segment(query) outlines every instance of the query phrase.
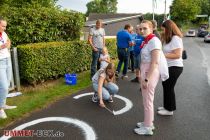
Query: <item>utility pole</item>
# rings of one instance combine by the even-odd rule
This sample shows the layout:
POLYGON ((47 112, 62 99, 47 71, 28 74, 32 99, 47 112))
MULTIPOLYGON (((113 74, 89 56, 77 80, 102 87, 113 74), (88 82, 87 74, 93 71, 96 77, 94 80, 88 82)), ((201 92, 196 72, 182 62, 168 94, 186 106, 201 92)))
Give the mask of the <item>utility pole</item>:
POLYGON ((167 16, 166 9, 166 0, 165 1, 165 5, 164 16, 164 20, 167 20, 167 16))
POLYGON ((153 21, 154 19, 154 6, 155 8, 154 0, 152 0, 152 4, 153 14, 153 21))

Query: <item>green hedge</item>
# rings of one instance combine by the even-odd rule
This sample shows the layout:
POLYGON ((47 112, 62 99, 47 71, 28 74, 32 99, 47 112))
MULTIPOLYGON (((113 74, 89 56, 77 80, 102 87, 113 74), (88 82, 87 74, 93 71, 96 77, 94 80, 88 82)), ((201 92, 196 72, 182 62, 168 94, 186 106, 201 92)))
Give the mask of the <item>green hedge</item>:
POLYGON ((7 8, 4 12, 0 14, 4 15, 8 22, 8 26, 7 31, 11 40, 12 40, 12 45, 15 46, 22 44, 35 43, 41 42, 64 41, 79 40, 81 32, 81 30, 84 24, 84 14, 75 12, 65 11, 67 10, 61 11, 61 10, 57 8, 53 8, 43 7, 39 5, 30 5, 25 7, 19 8, 13 7, 7 8))
MULTIPOLYGON (((38 43, 23 45, 18 46, 18 52, 19 68, 21 81, 24 81, 31 84, 35 84, 51 79, 55 79, 62 76, 66 73, 79 72, 84 71, 90 69, 91 59, 92 53, 91 48, 87 42, 85 41, 72 41, 68 42, 56 42, 42 43, 38 43)), ((117 56, 116 47, 116 43, 115 39, 107 39, 106 41, 106 45, 112 58, 116 58, 117 56)))

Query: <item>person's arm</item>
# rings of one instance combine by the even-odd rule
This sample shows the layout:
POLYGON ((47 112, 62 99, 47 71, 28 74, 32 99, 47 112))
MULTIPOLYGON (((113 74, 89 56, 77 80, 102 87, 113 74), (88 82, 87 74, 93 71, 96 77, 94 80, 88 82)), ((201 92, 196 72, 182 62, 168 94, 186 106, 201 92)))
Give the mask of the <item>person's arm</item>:
POLYGON ((177 59, 181 58, 182 54, 182 50, 184 50, 182 48, 178 48, 174 50, 170 53, 166 53, 165 56, 166 58, 171 59, 177 59))
POLYGON ((148 73, 146 77, 144 77, 146 78, 142 80, 143 82, 143 84, 142 84, 145 89, 148 87, 149 82, 151 82, 151 77, 153 73, 156 69, 158 69, 159 62, 160 58, 160 50, 159 49, 155 49, 151 51, 152 58, 150 68, 148 73))
POLYGON ((105 107, 105 105, 103 101, 102 94, 102 89, 104 82, 105 78, 101 76, 99 76, 98 85, 98 94, 99 100, 99 104, 101 107, 105 107))
POLYGON ((103 47, 105 47, 105 31, 104 29, 103 36, 103 47))
POLYGON ((110 61, 111 61, 109 56, 104 60, 108 63, 110 63, 110 61))
POLYGON ((89 34, 88 38, 88 42, 91 46, 93 51, 98 51, 98 50, 93 44, 92 38, 93 36, 89 34))

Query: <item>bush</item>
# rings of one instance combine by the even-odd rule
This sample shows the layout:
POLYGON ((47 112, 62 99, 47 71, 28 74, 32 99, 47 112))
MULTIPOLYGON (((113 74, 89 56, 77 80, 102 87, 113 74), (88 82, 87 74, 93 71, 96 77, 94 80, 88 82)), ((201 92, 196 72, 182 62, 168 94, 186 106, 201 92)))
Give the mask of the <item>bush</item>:
POLYGON ((69 41, 77 39, 77 41, 80 37, 81 30, 84 24, 84 15, 76 12, 62 11, 57 8, 50 8, 44 7, 37 5, 31 5, 24 7, 21 8, 11 7, 7 9, 1 15, 5 15, 8 22, 8 27, 7 31, 11 40, 12 40, 12 44, 15 46, 20 44, 35 43, 41 42, 64 41, 69 41))
MULTIPOLYGON (((72 41, 68 42, 56 42, 42 43, 38 43, 23 45, 18 46, 18 52, 19 68, 21 81, 24 81, 31 84, 36 84, 43 81, 51 79, 57 79, 57 78, 62 76, 66 73, 79 72, 84 71, 90 69, 91 59, 92 59, 91 55, 92 53, 91 48, 87 42, 83 41, 72 41)), ((116 50, 116 43, 115 39, 109 39, 107 40, 106 41, 107 47, 112 58, 116 58, 117 57, 116 50)))

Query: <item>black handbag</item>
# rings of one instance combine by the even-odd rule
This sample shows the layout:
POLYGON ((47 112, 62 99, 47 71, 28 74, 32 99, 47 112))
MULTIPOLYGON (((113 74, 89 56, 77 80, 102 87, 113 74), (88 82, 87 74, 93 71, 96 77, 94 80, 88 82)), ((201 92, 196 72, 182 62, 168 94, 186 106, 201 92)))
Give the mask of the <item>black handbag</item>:
POLYGON ((182 53, 182 59, 187 59, 187 54, 186 50, 183 50, 182 53))

